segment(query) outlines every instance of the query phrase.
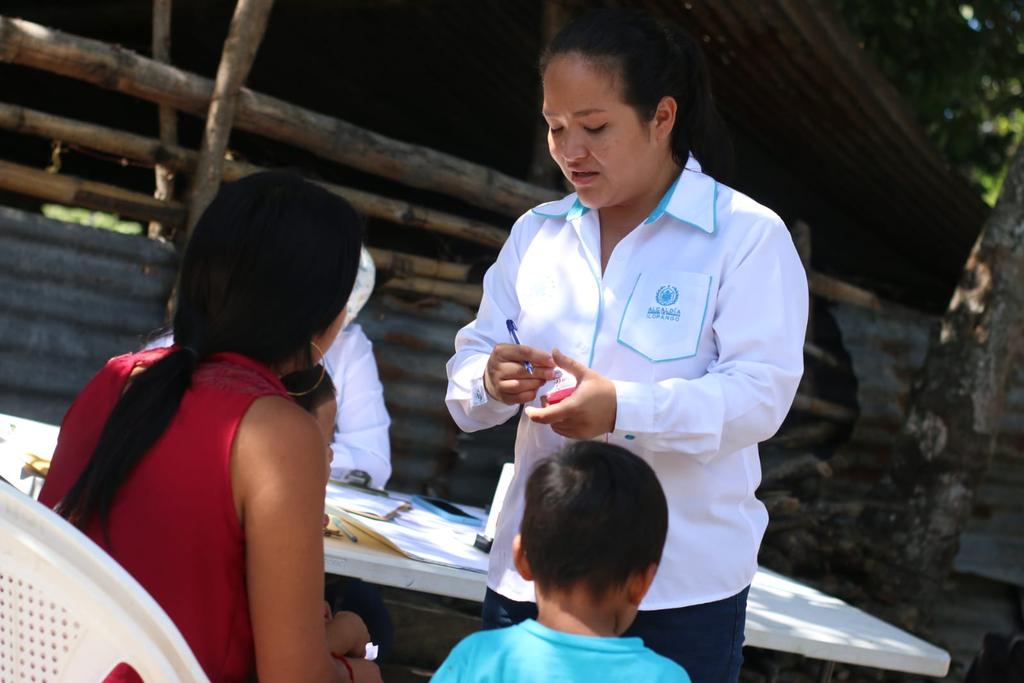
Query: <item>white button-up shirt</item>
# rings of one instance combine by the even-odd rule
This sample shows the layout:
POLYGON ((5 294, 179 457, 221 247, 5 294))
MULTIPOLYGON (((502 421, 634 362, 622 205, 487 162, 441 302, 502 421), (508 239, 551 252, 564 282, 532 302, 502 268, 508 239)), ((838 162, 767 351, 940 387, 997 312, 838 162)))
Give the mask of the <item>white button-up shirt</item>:
POLYGON ((383 390, 372 349, 372 344, 358 324, 353 323, 345 327, 325 353, 324 364, 336 386, 337 416, 335 432, 331 445, 333 456, 331 467, 332 478, 341 479, 349 470, 361 470, 367 473, 373 486, 383 488, 391 476, 389 433, 390 419, 385 406, 383 390))
MULTIPOLYGON (((670 505, 668 535, 658 574, 640 609, 665 609, 710 602, 734 595, 750 584, 757 568, 757 553, 769 516, 755 495, 761 476, 757 444, 776 433, 790 407, 802 374, 808 297, 806 276, 787 229, 776 213, 703 174, 693 158, 650 216, 619 242, 601 272, 599 213, 583 207, 575 195, 537 207, 520 218, 484 280, 484 293, 476 320, 459 331, 448 367, 447 405, 457 424, 467 432, 503 424, 520 408, 473 396, 495 343, 509 343, 506 319, 517 321, 521 343, 546 351, 557 347, 613 381, 618 395, 615 431, 601 438, 630 449, 654 467, 670 505)), ((537 462, 562 448, 568 440, 521 415, 515 449, 516 473, 500 516, 490 561, 488 587, 515 601, 535 600, 532 584, 523 580, 512 564, 511 543, 521 524, 526 479, 537 462)))

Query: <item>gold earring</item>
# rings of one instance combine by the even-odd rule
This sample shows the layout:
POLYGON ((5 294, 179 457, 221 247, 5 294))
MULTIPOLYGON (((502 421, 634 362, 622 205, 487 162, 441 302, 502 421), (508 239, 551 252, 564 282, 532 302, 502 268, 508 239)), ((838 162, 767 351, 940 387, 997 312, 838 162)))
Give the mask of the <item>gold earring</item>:
POLYGON ((305 391, 297 392, 287 391, 288 394, 293 397, 303 396, 311 393, 317 389, 323 381, 326 371, 325 365, 323 364, 324 354, 323 352, 315 342, 311 341, 309 342, 320 355, 320 360, 319 362, 321 371, 317 380, 311 388, 305 391))

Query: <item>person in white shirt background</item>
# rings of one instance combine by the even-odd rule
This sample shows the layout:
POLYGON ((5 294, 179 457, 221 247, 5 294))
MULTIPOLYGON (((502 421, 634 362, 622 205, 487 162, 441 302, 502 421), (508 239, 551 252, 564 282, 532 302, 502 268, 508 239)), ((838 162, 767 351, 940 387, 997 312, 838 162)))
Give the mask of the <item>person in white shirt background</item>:
POLYGON ((448 368, 447 406, 458 425, 467 432, 493 427, 520 413, 515 451, 516 474, 502 509, 492 550, 483 615, 485 628, 503 627, 536 616, 532 586, 516 573, 511 543, 521 523, 524 484, 533 466, 572 439, 600 439, 629 448, 652 465, 667 495, 671 517, 662 563, 628 636, 641 636, 648 647, 684 666, 695 683, 738 681, 747 595, 768 516, 755 494, 761 476, 757 444, 776 433, 791 405, 802 373, 808 299, 806 276, 785 225, 775 213, 722 183, 732 157, 727 134, 712 101, 706 67, 696 42, 681 29, 636 10, 606 9, 591 12, 566 25, 542 55, 543 115, 548 124, 550 154, 577 192, 523 214, 486 277, 478 318, 459 332, 448 368), (551 405, 544 399, 557 367, 574 375, 578 384, 570 397, 551 405), (510 343, 508 320, 516 324, 520 343, 510 343))
POLYGON ((337 388, 337 416, 335 432, 331 445, 333 456, 330 478, 340 480, 353 473, 362 483, 378 488, 384 488, 391 474, 390 447, 388 431, 390 423, 371 343, 355 319, 373 291, 375 280, 375 270, 371 255, 363 248, 355 286, 348 302, 345 326, 335 341, 325 352, 323 361, 337 388))

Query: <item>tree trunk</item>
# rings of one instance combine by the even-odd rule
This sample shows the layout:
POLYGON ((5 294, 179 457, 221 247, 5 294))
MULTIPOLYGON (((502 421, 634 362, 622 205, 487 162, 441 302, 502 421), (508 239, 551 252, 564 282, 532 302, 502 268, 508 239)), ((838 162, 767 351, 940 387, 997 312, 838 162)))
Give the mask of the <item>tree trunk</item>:
MULTIPOLYGON (((172 0, 153 0, 153 20, 152 51, 154 60, 169 64, 171 63, 171 32, 172 0)), ((177 114, 171 106, 159 105, 159 136, 161 144, 170 145, 177 145, 177 114)), ((154 197, 160 200, 173 200, 175 191, 175 178, 172 170, 161 164, 155 166, 155 190, 154 197)), ((162 237, 167 238, 171 237, 169 227, 156 222, 150 222, 148 231, 149 237, 162 237)))
POLYGON ((192 185, 188 206, 187 232, 190 234, 200 216, 216 194, 221 181, 224 156, 236 110, 239 92, 248 75, 265 31, 273 0, 238 0, 223 49, 207 117, 197 168, 192 180, 192 185))
POLYGON ((952 565, 960 533, 971 512, 973 494, 981 482, 993 456, 1008 376, 1019 358, 1024 336, 1024 145, 1012 161, 999 201, 977 238, 945 315, 933 332, 924 365, 911 390, 904 429, 894 449, 893 480, 897 500, 907 501, 905 512, 889 522, 888 553, 883 555, 894 575, 887 579, 879 596, 914 604, 925 617, 952 565))

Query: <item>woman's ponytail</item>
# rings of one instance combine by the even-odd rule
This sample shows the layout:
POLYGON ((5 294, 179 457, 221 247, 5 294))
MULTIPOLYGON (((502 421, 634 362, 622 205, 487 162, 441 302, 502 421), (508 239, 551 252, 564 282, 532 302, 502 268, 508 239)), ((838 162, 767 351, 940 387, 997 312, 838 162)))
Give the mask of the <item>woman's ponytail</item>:
POLYGON ((183 256, 173 327, 176 347, 160 360, 130 378, 127 389, 114 406, 86 467, 58 506, 60 513, 82 529, 97 516, 106 537, 107 522, 117 491, 172 422, 192 381, 193 370, 208 357, 219 352, 235 352, 270 367, 300 359, 310 364, 310 339, 328 329, 343 311, 355 280, 360 254, 360 218, 344 199, 289 173, 263 172, 223 185, 198 222, 183 256))
POLYGON ((115 493, 145 454, 169 426, 191 382, 192 373, 200 360, 195 348, 179 347, 130 380, 128 387, 114 407, 102 431, 93 453, 80 476, 57 506, 57 512, 82 529, 97 515, 105 536, 107 521, 115 493))

